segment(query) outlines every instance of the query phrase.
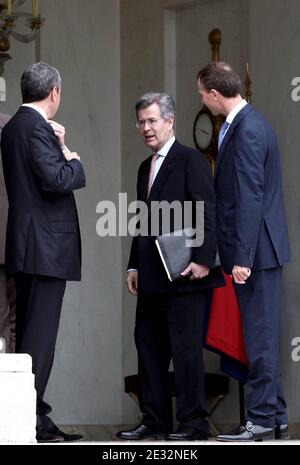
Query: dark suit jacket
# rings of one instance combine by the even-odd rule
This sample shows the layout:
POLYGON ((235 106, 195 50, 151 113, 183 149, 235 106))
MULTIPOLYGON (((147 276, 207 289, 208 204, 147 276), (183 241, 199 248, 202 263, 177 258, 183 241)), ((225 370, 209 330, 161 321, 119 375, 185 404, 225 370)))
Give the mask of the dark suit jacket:
POLYGON ((215 182, 215 188, 217 196, 217 228, 220 258, 225 272, 230 274, 234 265, 245 266, 257 270, 267 269, 280 266, 290 260, 289 244, 282 189, 279 149, 276 136, 271 126, 261 114, 248 104, 235 117, 226 134, 218 154, 215 182))
POLYGON ((49 276, 69 280, 80 280, 81 274, 81 248, 79 227, 75 202, 72 190, 85 187, 85 176, 81 163, 77 160, 66 161, 56 137, 52 128, 38 112, 28 107, 21 107, 5 127, 2 132, 1 145, 3 168, 9 203, 6 243, 6 272, 11 273, 19 272, 49 276))
MULTIPOLYGON (((151 156, 141 163, 138 174, 137 191, 138 200, 150 203, 154 201, 178 201, 183 205, 183 201, 192 201, 194 206, 196 201, 205 201, 205 221, 204 242, 202 246, 193 248, 193 262, 213 267, 216 252, 215 205, 215 197, 211 175, 208 163, 202 154, 175 141, 168 153, 154 181, 148 200, 147 199, 147 187, 151 161, 151 156)), ((133 239, 128 267, 137 269, 139 274, 139 280, 138 284, 140 293, 161 293, 198 291, 202 289, 223 285, 223 278, 219 269, 211 270, 209 276, 203 279, 191 281, 187 278, 181 279, 171 283, 168 279, 157 250, 154 236, 138 236, 133 239)), ((151 211, 149 207, 148 223, 151 224, 151 211)), ((174 230, 171 225, 170 231, 174 230)))

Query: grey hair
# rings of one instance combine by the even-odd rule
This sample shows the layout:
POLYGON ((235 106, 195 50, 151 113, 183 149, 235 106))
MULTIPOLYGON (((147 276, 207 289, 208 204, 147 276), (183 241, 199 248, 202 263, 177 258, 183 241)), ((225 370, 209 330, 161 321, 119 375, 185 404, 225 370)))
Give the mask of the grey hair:
POLYGON ((21 80, 21 88, 23 103, 30 103, 39 101, 43 100, 48 97, 48 96, 54 87, 59 89, 61 86, 61 77, 59 71, 55 68, 46 63, 40 62, 29 65, 25 70, 22 75, 21 80))
POLYGON ((167 121, 170 118, 175 118, 176 111, 175 107, 175 103, 173 99, 168 95, 164 93, 150 92, 143 95, 138 101, 135 107, 136 111, 136 115, 138 118, 138 112, 142 109, 146 108, 155 103, 159 106, 162 118, 167 121))

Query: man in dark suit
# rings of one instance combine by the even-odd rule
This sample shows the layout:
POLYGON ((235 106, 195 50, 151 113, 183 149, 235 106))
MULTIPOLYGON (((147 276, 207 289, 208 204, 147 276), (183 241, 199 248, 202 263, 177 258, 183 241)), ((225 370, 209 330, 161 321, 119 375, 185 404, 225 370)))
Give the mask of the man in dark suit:
POLYGON ((241 97, 241 79, 227 63, 217 62, 208 65, 198 73, 198 84, 202 102, 215 114, 223 114, 226 119, 220 131, 215 182, 215 188, 217 196, 217 230, 220 259, 225 272, 232 275, 240 309, 249 370, 248 380, 249 392, 247 399, 247 418, 245 423, 226 435, 219 435, 218 440, 229 441, 266 439, 279 438, 286 438, 288 434, 286 404, 282 390, 279 351, 279 288, 282 265, 290 260, 289 244, 282 190, 279 150, 276 135, 267 120, 241 97))
MULTIPOLYGON (((207 293, 209 288, 224 285, 220 269, 209 269, 214 266, 216 253, 215 202, 211 175, 208 163, 202 154, 190 148, 182 146, 174 137, 175 104, 167 94, 150 93, 143 96, 136 104, 137 126, 144 143, 154 153, 139 165, 137 188, 138 200, 146 203, 148 208, 148 225, 152 221, 155 202, 164 202, 169 205, 176 200, 185 211, 184 202, 191 202, 193 211, 188 226, 197 222, 196 203, 204 201, 204 241, 202 246, 193 247, 192 261, 186 269, 182 271, 182 279, 169 282, 155 245, 155 238, 152 234, 136 236, 133 240, 128 267, 127 284, 129 292, 138 297, 136 317, 135 338, 138 357, 139 398, 140 408, 144 415, 141 423, 131 430, 118 432, 118 438, 136 440, 154 437, 167 437, 172 440, 208 439, 208 430, 204 384, 204 371, 202 355, 202 341, 203 323, 207 302, 207 293), (179 428, 172 433, 172 409, 168 370, 171 358, 173 359, 179 428)), ((164 216, 157 226, 161 233, 164 216)), ((174 231, 174 224, 171 220, 169 231, 174 231)))
POLYGON ((21 82, 23 104, 2 130, 1 147, 3 168, 9 204, 6 241, 6 272, 15 277, 17 295, 16 314, 16 352, 31 354, 37 395, 37 440, 41 442, 59 442, 80 439, 79 435, 69 435, 59 430, 47 415, 52 409, 43 399, 53 362, 62 303, 67 280, 81 280, 81 248, 79 226, 75 202, 72 190, 85 187, 85 176, 79 156, 75 153, 70 153, 64 144, 64 128, 52 120, 59 106, 61 91, 61 80, 58 70, 44 63, 37 63, 26 68, 22 75, 21 82))

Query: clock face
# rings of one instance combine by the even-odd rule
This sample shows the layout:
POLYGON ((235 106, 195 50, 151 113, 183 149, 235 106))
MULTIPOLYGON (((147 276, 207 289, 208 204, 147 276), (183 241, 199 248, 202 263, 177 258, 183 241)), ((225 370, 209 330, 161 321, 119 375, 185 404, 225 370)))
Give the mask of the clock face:
POLYGON ((194 129, 194 138, 196 144, 200 150, 207 150, 210 145, 212 141, 213 133, 213 124, 210 115, 206 112, 200 112, 195 122, 194 129))

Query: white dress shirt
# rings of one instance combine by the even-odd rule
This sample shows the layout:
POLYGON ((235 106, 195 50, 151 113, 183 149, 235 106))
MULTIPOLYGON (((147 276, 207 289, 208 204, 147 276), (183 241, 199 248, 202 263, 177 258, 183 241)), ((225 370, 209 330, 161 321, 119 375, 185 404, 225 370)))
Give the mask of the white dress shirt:
POLYGON ((231 111, 227 116, 226 120, 229 125, 226 130, 224 134, 224 137, 234 119, 239 112, 246 106, 248 102, 244 99, 242 99, 242 101, 237 104, 231 111))

